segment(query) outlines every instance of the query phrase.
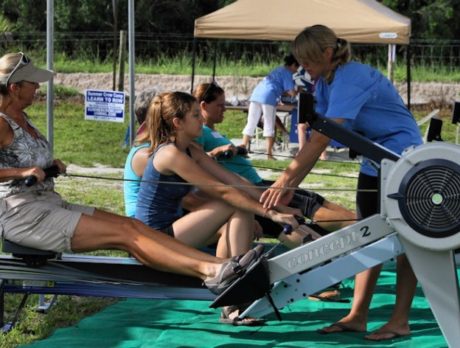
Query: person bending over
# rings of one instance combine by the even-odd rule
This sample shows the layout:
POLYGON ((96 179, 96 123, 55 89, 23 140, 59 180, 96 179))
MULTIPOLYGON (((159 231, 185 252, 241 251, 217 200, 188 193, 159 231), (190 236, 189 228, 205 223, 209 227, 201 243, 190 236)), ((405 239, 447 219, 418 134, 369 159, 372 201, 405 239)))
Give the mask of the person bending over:
MULTIPOLYGON (((349 122, 353 130, 363 135, 372 141, 400 155, 404 149, 421 144, 422 140, 419 129, 411 113, 405 106, 393 84, 377 70, 367 65, 350 61, 351 55, 350 47, 347 41, 338 37, 329 27, 317 25, 306 28, 293 41, 293 51, 297 59, 316 82, 316 112, 340 123, 349 122)), ((397 270, 396 303, 389 321, 376 331, 365 338, 372 340, 385 340, 410 334, 409 313, 416 286, 416 278, 405 255, 397 257, 397 270)), ((277 204, 286 192, 287 187, 297 186, 310 171, 331 139, 313 130, 309 145, 303 148, 285 171, 262 197, 265 206, 269 207, 277 204)), ((330 326, 320 331, 325 334, 346 331, 366 331, 370 301, 381 269, 380 265, 356 275, 353 304, 349 314, 330 326)), ((379 212, 379 200, 377 171, 369 159, 364 158, 359 174, 356 200, 358 216, 364 218, 379 212)))
POLYGON ((248 113, 248 120, 243 132, 243 146, 249 149, 251 139, 254 135, 259 119, 263 116, 264 129, 263 134, 267 141, 267 155, 268 159, 274 159, 273 154, 273 147, 275 140, 275 132, 276 106, 279 102, 282 95, 286 94, 292 97, 296 95, 295 85, 292 76, 296 72, 299 65, 294 56, 291 54, 284 58, 284 65, 277 68, 270 72, 254 89, 250 98, 250 103, 248 113))

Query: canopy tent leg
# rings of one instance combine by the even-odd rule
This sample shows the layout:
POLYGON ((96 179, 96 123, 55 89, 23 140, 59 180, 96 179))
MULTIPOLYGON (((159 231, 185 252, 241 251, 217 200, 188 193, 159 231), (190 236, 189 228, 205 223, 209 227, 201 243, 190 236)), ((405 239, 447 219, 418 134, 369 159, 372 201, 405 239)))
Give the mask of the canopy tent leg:
POLYGON ((394 69, 396 58, 396 45, 394 44, 389 44, 388 47, 388 52, 387 71, 387 76, 389 80, 393 83, 394 83, 394 69))

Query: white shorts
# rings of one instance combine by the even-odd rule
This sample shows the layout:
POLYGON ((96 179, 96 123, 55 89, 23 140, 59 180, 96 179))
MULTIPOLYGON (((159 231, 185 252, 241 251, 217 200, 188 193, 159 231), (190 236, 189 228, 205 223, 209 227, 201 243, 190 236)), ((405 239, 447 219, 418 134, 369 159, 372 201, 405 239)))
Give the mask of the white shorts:
POLYGON ((63 201, 59 194, 53 191, 42 191, 40 192, 26 192, 10 196, 0 200, 0 236, 3 232, 4 238, 21 245, 33 248, 58 252, 71 251, 71 239, 82 214, 93 215, 95 208, 72 204, 63 201))

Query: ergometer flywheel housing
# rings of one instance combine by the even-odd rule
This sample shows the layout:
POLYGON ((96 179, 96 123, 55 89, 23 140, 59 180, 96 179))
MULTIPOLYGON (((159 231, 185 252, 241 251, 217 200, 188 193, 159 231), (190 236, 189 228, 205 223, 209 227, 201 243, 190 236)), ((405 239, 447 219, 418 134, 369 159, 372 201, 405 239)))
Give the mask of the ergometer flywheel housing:
POLYGON ((460 240, 456 235, 460 232, 460 147, 452 144, 440 143, 432 143, 419 146, 403 155, 401 159, 395 163, 383 161, 391 169, 386 171, 389 178, 386 184, 383 202, 386 209, 389 220, 402 235, 417 245, 431 249, 449 249, 453 246, 446 241, 455 238, 460 240))

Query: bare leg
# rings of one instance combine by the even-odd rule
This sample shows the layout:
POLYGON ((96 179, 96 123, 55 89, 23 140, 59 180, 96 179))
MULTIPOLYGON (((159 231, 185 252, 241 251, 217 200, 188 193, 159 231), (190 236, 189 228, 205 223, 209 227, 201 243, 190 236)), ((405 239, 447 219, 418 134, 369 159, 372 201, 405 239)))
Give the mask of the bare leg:
POLYGON ((196 248, 206 246, 208 241, 217 234, 217 231, 230 219, 235 209, 222 201, 212 199, 195 210, 177 220, 173 223, 174 235, 175 238, 188 245, 196 248))
POLYGON ((175 237, 186 244, 196 247, 205 246, 207 241, 214 235, 216 235, 219 229, 223 226, 222 236, 219 240, 218 256, 225 258, 240 255, 248 251, 254 238, 254 227, 253 222, 254 218, 252 214, 235 209, 224 202, 218 200, 214 200, 201 206, 199 210, 190 213, 173 223, 175 237))
POLYGON ((319 158, 321 160, 328 160, 329 156, 327 152, 327 150, 324 150, 321 154, 319 158))
POLYGON ((242 143, 241 145, 247 148, 248 149, 249 149, 251 140, 251 137, 247 135, 243 135, 242 143))
POLYGON ((106 212, 96 211, 93 216, 82 215, 71 242, 72 250, 76 252, 115 248, 127 251, 142 263, 157 270, 167 271, 197 277, 203 280, 214 277, 221 268, 222 260, 189 247, 160 232, 154 230, 134 219, 119 216, 106 212))
MULTIPOLYGON (((368 317, 369 307, 372 297, 382 266, 380 265, 360 273, 355 276, 355 281, 354 296, 351 310, 347 315, 338 321, 339 325, 332 325, 322 330, 324 333, 339 332, 346 329, 358 331, 366 331, 368 317)), ((377 192, 368 193, 358 192, 356 198, 356 205, 358 209, 358 217, 366 217, 370 216, 378 211, 377 204, 379 197, 377 192)), ((374 189, 378 187, 377 179, 365 175, 361 173, 358 180, 358 189, 374 189)))
POLYGON ((329 201, 325 200, 322 206, 317 210, 312 218, 317 222, 319 226, 331 232, 347 226, 351 224, 355 223, 356 217, 356 213, 329 201))
POLYGON ((225 241, 223 242, 217 243, 216 250, 216 256, 220 257, 220 255, 230 255, 230 250, 228 245, 226 241, 228 237, 226 236, 227 228, 227 227, 228 226, 224 225, 219 229, 218 233, 220 234, 220 238, 219 241, 225 241))
MULTIPOLYGON (((129 219, 127 220, 132 220, 140 224, 140 228, 148 233, 152 233, 159 238, 161 238, 161 242, 166 241, 164 242, 169 243, 172 239, 175 247, 181 248, 185 247, 189 255, 194 258, 209 262, 215 262, 216 258, 208 253, 204 253, 194 248, 191 248, 183 243, 176 240, 166 235, 162 232, 157 231, 149 227, 135 219, 129 219), (167 238, 163 239, 165 235, 167 238)), ((127 218, 123 216, 121 216, 108 212, 97 209, 93 216, 97 217, 111 223, 116 222, 119 224, 123 224, 127 218)), ((219 261, 222 262, 222 260, 219 261)))
POLYGON ((397 257, 397 274, 396 297, 396 303, 389 321, 376 331, 365 337, 372 340, 380 340, 391 339, 395 337, 395 334, 403 336, 410 335, 409 318, 409 314, 413 298, 414 298, 416 288, 417 280, 405 254, 397 257))
MULTIPOLYGON (((369 307, 376 284, 379 275, 382 267, 381 265, 380 265, 359 273, 355 277, 355 283, 352 307, 348 315, 339 320, 338 323, 347 328, 357 331, 367 331, 367 323, 369 307)), ((344 331, 342 327, 332 325, 323 329, 324 332, 328 333, 344 331)))
POLYGON ((224 244, 225 248, 219 246, 216 256, 224 258, 227 257, 238 256, 248 251, 251 247, 254 237, 254 218, 253 214, 248 213, 238 210, 236 210, 224 227, 225 230, 221 239, 219 241, 217 245, 224 244), (220 254, 224 249, 228 250, 226 254, 220 254))
POLYGON ((266 137, 267 145, 267 150, 266 148, 267 154, 267 158, 270 159, 274 159, 273 154, 273 148, 275 140, 275 137, 273 136, 271 137, 266 137))

